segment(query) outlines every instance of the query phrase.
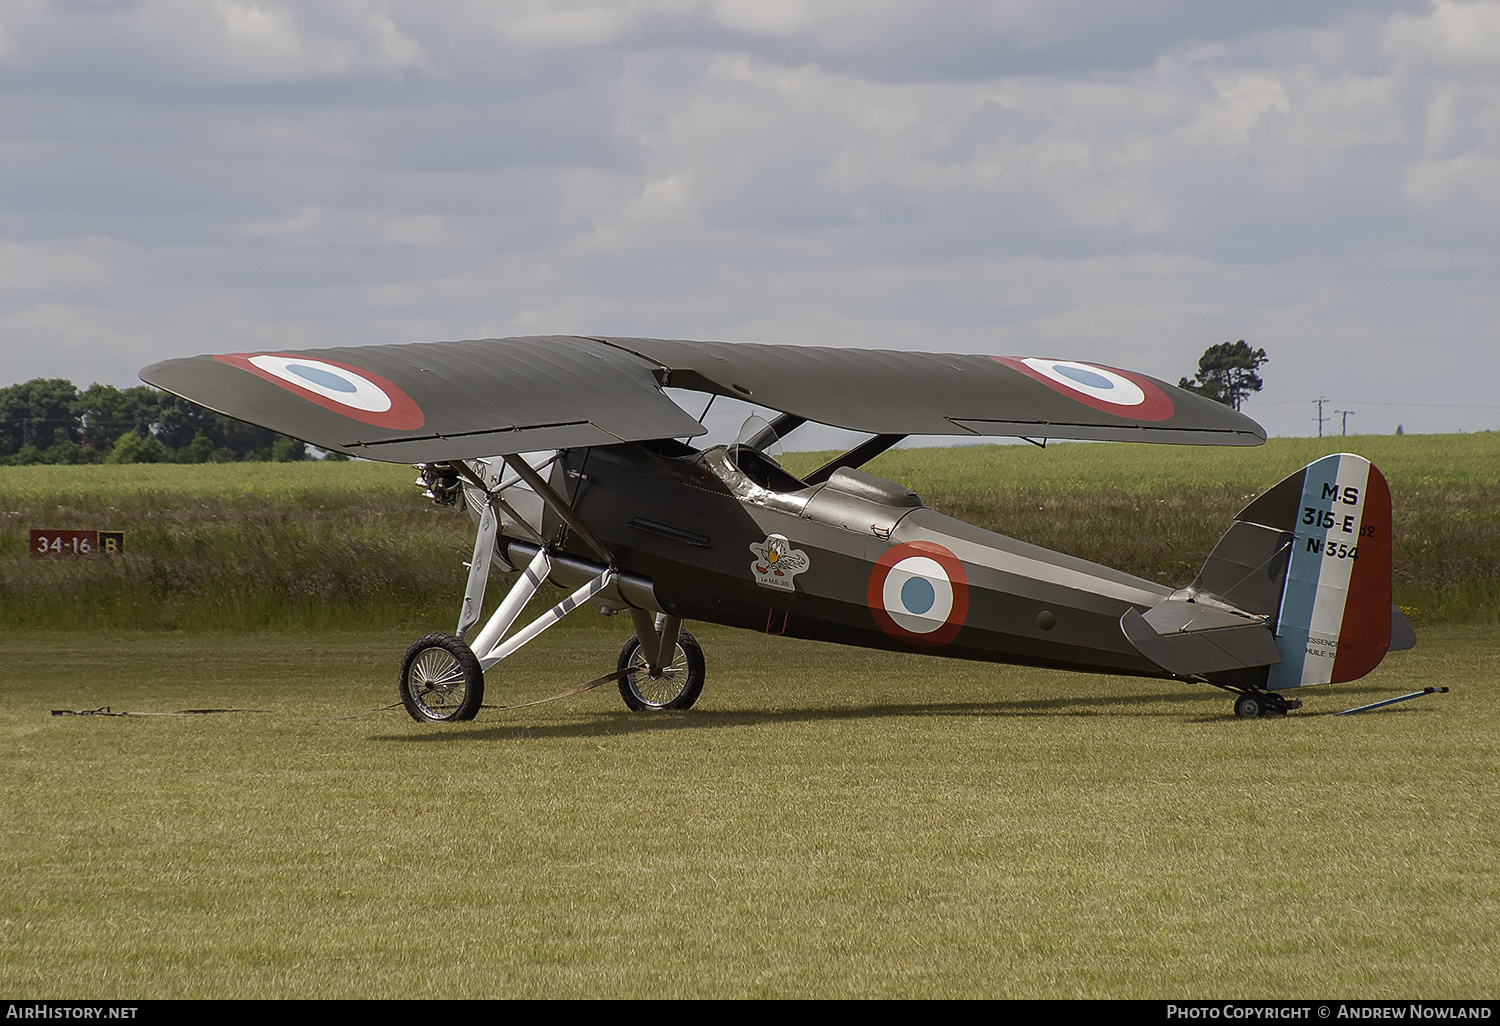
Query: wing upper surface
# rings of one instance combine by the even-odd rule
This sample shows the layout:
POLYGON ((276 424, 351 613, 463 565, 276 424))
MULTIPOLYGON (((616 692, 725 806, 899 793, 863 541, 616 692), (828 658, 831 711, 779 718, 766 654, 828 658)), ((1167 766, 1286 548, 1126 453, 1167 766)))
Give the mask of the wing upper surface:
POLYGON ((414 463, 702 434, 705 429, 660 391, 666 385, 731 396, 820 423, 877 434, 1007 436, 1241 445, 1262 443, 1265 432, 1249 418, 1219 404, 1144 375, 1103 365, 1046 359, 611 337, 535 336, 517 338, 201 356, 160 362, 141 371, 142 379, 224 414, 337 451, 379 460, 414 463))
POLYGON ((141 372, 141 379, 220 412, 333 450, 377 460, 413 463, 701 434, 705 429, 660 391, 651 363, 621 350, 576 336, 542 336, 510 339, 370 346, 176 359, 154 364, 141 372))
POLYGON ((1253 420, 1221 404, 1144 375, 1111 367, 1064 360, 715 342, 698 342, 610 337, 601 340, 657 362, 668 371, 667 383, 736 397, 825 424, 879 434, 962 434, 1201 444, 1255 445, 1264 441, 1265 433, 1253 420))

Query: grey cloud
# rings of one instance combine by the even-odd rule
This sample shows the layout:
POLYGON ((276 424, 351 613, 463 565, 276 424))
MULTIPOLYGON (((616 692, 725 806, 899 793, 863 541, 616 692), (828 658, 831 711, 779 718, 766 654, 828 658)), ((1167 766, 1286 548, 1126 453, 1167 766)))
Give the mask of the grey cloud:
POLYGON ((1478 379, 1500 370, 1494 337, 1500 54, 1475 10, 1451 4, 929 3, 619 3, 140 3, 8 6, 0 15, 0 266, 15 271, 0 288, 0 379, 56 374, 128 383, 142 363, 181 353, 565 330, 1054 354, 1115 362, 1174 378, 1210 343, 1246 336, 1271 350, 1267 423, 1296 426, 1273 404, 1328 390, 1328 366, 1352 398, 1482 395, 1478 379), (1431 353, 1467 362, 1462 382, 1433 372, 1431 353), (1420 347, 1425 359, 1402 368, 1402 346, 1420 347))

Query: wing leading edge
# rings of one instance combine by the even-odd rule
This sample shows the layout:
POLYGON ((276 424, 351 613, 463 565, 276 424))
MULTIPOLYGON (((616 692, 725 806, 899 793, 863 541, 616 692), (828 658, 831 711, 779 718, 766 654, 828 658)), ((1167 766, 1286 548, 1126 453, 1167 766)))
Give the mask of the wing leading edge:
POLYGON ((141 379, 224 414, 340 452, 388 462, 414 463, 702 434, 705 429, 660 390, 671 386, 736 397, 815 422, 882 435, 960 434, 1254 446, 1266 438, 1260 426, 1233 410, 1145 375, 1110 367, 1060 360, 609 337, 534 336, 518 338, 198 356, 164 361, 143 369, 141 379))

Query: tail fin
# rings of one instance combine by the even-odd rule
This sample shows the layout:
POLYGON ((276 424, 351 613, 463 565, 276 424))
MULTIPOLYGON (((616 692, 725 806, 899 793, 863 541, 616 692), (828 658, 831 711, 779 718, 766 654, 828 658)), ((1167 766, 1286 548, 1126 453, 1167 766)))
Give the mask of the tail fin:
POLYGON ((1391 603, 1391 504, 1388 486, 1379 470, 1361 456, 1340 453, 1322 458, 1287 478, 1246 506, 1212 551, 1194 583, 1142 615, 1132 610, 1121 619, 1121 628, 1138 651, 1169 672, 1183 676, 1204 675, 1236 687, 1275 690, 1358 679, 1375 668, 1390 648, 1410 648, 1416 641, 1409 622, 1391 603))
POLYGON ((1304 469, 1299 507, 1276 631, 1282 662, 1271 669, 1267 685, 1270 690, 1355 680, 1377 667, 1391 642, 1391 500, 1388 485, 1379 470, 1363 457, 1340 453, 1320 459, 1304 469))
POLYGON ((1380 470, 1361 456, 1337 453, 1318 460, 1284 480, 1243 509, 1210 556, 1191 590, 1210 593, 1238 608, 1267 617, 1273 623, 1280 662, 1270 667, 1265 687, 1270 690, 1354 680, 1376 668, 1391 644, 1394 614, 1391 602, 1391 504, 1389 488, 1380 470))

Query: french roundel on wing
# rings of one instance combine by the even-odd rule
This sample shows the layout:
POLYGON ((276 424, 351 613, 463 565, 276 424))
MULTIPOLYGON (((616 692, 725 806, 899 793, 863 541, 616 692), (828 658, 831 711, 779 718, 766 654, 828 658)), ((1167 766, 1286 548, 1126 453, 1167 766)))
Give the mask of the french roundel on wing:
POLYGON ((415 402, 400 388, 380 375, 342 362, 278 353, 216 355, 213 359, 241 368, 325 408, 365 423, 396 430, 410 430, 424 425, 425 416, 415 402))
POLYGON ((884 633, 910 644, 929 647, 943 646, 951 642, 963 625, 968 611, 968 586, 961 562, 946 547, 930 542, 912 542, 893 546, 877 562, 870 576, 867 593, 867 604, 874 618, 884 633))
POLYGON ((1059 393, 1101 411, 1136 420, 1157 421, 1169 419, 1176 412, 1172 401, 1158 386, 1143 376, 1124 370, 1094 364, 1045 358, 990 357, 995 360, 1022 373, 1059 393))

